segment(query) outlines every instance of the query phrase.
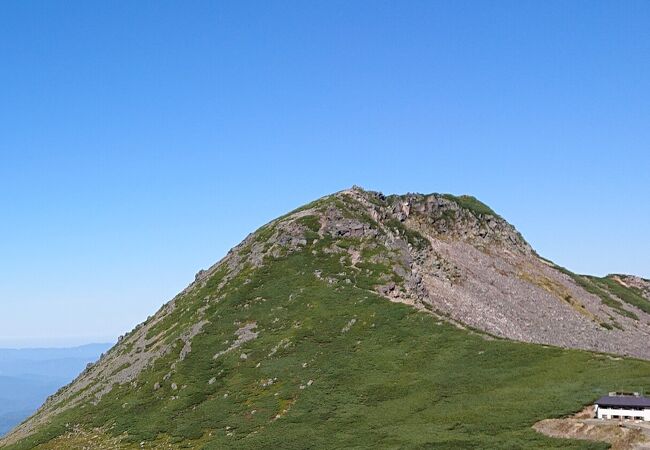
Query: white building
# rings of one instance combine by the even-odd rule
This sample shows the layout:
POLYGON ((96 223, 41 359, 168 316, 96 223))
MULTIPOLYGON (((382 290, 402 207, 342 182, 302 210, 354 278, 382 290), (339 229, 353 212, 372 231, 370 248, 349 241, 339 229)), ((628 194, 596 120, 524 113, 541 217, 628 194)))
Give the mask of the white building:
POLYGON ((631 394, 611 393, 607 396, 602 397, 595 402, 596 408, 596 418, 601 419, 630 420, 635 420, 650 421, 650 398, 642 396, 637 393, 631 394))

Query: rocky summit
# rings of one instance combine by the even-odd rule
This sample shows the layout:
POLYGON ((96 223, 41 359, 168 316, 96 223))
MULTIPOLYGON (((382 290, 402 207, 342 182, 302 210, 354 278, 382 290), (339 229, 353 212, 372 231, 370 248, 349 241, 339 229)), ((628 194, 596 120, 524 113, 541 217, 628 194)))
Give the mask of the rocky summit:
POLYGON ((630 275, 599 277, 575 274, 538 255, 512 225, 474 197, 439 194, 385 195, 356 187, 321 198, 257 229, 211 268, 199 271, 189 286, 131 332, 67 386, 55 393, 36 413, 0 441, 6 448, 269 448, 594 448, 592 443, 556 439, 538 434, 530 427, 538 420, 573 413, 609 389, 643 389, 650 384, 650 281, 630 275))

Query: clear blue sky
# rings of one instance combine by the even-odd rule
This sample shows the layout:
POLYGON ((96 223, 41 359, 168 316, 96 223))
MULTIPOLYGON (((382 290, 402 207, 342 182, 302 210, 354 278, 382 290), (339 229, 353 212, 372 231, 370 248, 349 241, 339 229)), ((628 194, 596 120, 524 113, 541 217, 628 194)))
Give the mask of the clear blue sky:
POLYGON ((195 272, 212 264, 254 229, 284 212, 323 195, 357 184, 388 193, 443 192, 475 194, 512 222, 541 254, 576 271, 590 273, 628 272, 650 277, 650 1, 425 1, 264 1, 252 2, 95 2, 5 1, 0 10, 0 345, 51 345, 109 339, 131 329, 192 280, 195 272))

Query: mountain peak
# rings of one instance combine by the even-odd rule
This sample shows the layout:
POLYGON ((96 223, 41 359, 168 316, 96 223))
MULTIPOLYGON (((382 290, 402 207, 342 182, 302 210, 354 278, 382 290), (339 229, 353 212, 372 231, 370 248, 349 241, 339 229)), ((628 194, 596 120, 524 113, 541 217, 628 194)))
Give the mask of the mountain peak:
MULTIPOLYGON (((1 443, 37 443, 70 432, 65 423, 83 423, 86 428, 109 421, 113 426, 109 434, 130 436, 133 440, 154 441, 178 408, 188 421, 199 420, 192 411, 244 392, 263 403, 267 421, 284 417, 313 379, 299 373, 318 360, 322 370, 331 370, 323 354, 337 338, 363 326, 371 340, 379 322, 396 333, 401 333, 391 318, 408 314, 389 305, 399 303, 431 320, 482 333, 485 338, 503 338, 511 340, 650 358, 650 351, 642 337, 650 332, 650 302, 647 280, 617 275, 602 279, 574 274, 538 256, 514 227, 475 197, 444 194, 422 194, 386 195, 354 186, 310 203, 272 221, 251 234, 212 267, 198 272, 193 282, 146 321, 127 334, 95 364, 89 366, 75 381, 58 392, 31 418, 8 435, 1 443), (273 368, 265 379, 255 374, 266 364, 273 368), (276 393, 285 400, 280 409, 272 406, 276 393)), ((179 435, 200 439, 206 430, 181 422, 179 435)), ((241 402, 220 408, 243 408, 246 402, 241 402)), ((383 339, 393 339, 390 334, 378 334, 383 339)), ((256 423, 249 410, 247 420, 256 423)))

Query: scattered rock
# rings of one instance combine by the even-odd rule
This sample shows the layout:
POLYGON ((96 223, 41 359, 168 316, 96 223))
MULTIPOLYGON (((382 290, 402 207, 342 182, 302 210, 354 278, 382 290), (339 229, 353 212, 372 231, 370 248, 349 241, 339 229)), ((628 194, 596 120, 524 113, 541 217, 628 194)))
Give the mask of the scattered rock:
MULTIPOLYGON (((245 343, 257 338, 259 333, 254 331, 257 327, 257 322, 251 322, 241 326, 238 330, 234 331, 237 338, 230 347, 225 350, 217 352, 212 358, 215 359, 238 348, 245 343)), ((245 359, 245 357, 241 359, 245 359)))
POLYGON ((341 331, 343 333, 347 333, 357 321, 357 319, 356 318, 352 318, 343 328, 341 331))

